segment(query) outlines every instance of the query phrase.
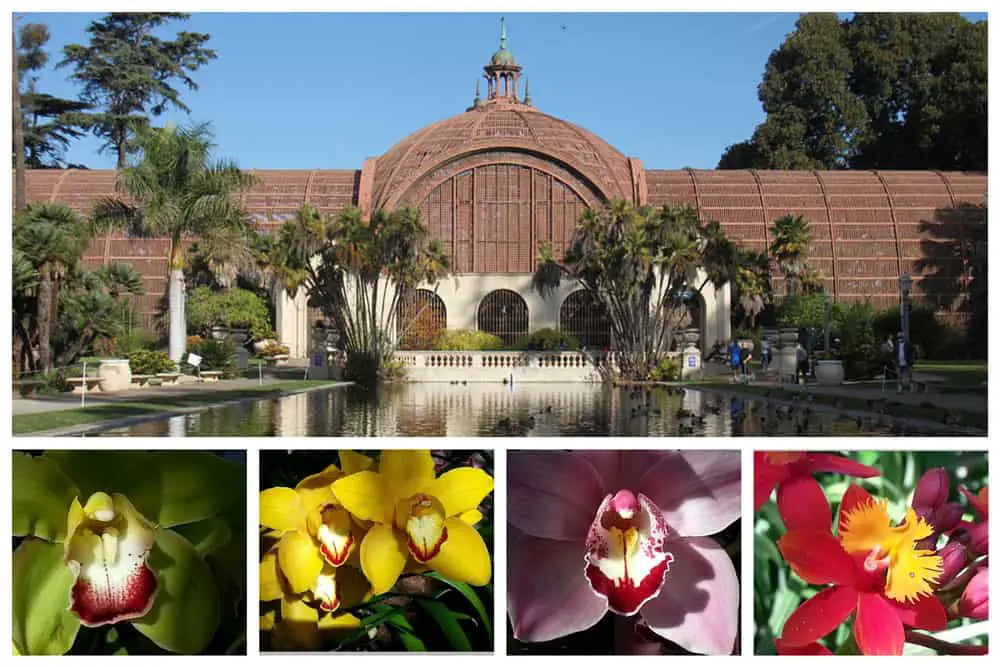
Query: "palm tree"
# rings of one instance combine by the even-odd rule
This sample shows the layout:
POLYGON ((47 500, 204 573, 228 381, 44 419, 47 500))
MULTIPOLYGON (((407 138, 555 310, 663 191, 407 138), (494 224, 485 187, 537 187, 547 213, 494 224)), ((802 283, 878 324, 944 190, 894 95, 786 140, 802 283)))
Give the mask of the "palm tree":
POLYGON ((741 251, 734 283, 736 295, 736 303, 751 330, 755 328, 757 318, 772 300, 769 260, 766 253, 750 250, 741 251))
POLYGON ((65 205, 48 202, 29 204, 23 212, 14 217, 14 245, 38 273, 36 311, 40 369, 42 373, 50 373, 53 367, 51 337, 59 286, 65 273, 76 265, 89 244, 91 236, 91 226, 65 205))
POLYGON ((769 251, 777 262, 779 269, 787 282, 787 294, 791 295, 798 294, 803 284, 803 279, 809 274, 808 259, 813 238, 808 220, 802 215, 793 215, 789 214, 775 220, 770 231, 773 239, 769 251))
POLYGON ((195 238, 220 253, 238 254, 250 245, 251 231, 247 215, 234 194, 248 190, 257 180, 228 161, 210 161, 211 135, 207 124, 188 128, 167 127, 145 129, 138 133, 136 143, 142 157, 119 172, 115 188, 120 198, 105 199, 98 204, 94 218, 101 224, 127 229, 133 236, 145 238, 166 238, 169 243, 168 265, 169 341, 169 357, 177 363, 183 359, 186 344, 184 271, 185 261, 184 241, 195 238))

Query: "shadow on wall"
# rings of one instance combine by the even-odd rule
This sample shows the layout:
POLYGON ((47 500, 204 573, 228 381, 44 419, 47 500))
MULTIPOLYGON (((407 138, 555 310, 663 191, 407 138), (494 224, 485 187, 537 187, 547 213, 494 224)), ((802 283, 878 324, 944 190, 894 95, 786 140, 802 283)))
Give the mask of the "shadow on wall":
POLYGON ((953 207, 937 209, 933 221, 921 221, 919 227, 922 258, 915 263, 915 270, 923 276, 922 286, 927 303, 950 312, 954 318, 965 327, 967 344, 974 358, 986 358, 987 332, 987 206, 963 203, 953 207))

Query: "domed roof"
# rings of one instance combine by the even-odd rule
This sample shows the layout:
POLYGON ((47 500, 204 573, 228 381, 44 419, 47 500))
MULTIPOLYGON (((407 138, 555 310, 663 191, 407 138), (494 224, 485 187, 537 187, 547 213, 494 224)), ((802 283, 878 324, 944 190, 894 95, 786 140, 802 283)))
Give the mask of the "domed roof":
POLYGON ((495 66, 509 66, 516 65, 515 59, 510 51, 505 48, 501 48, 493 54, 491 58, 491 64, 495 66))
POLYGON ((632 178, 628 158, 605 141, 584 129, 519 102, 491 101, 420 130, 402 140, 376 160, 372 184, 372 208, 393 208, 403 203, 417 204, 404 198, 409 188, 429 173, 459 159, 475 153, 498 152, 534 155, 577 174, 603 198, 621 197, 632 200, 632 178))

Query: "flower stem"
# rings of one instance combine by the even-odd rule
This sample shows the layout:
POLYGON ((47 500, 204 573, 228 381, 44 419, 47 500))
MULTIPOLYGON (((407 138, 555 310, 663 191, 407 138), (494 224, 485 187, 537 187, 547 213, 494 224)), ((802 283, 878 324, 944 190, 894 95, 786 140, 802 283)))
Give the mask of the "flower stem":
POLYGON ((905 629, 905 641, 909 643, 918 645, 933 649, 940 654, 951 655, 987 655, 989 646, 985 646, 951 643, 936 638, 910 629, 905 629))
POLYGON ((662 643, 648 639, 642 634, 636 622, 635 617, 626 617, 615 615, 614 622, 614 639, 615 653, 619 655, 656 655, 661 653, 662 643))

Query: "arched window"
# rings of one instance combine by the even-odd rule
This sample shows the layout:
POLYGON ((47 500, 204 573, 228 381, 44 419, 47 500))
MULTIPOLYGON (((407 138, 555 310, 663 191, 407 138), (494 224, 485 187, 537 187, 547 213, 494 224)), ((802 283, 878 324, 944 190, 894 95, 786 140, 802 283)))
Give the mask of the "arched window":
POLYGON ((565 299, 560 307, 560 313, 559 324, 562 331, 577 338, 582 346, 601 349, 610 348, 611 342, 611 321, 603 304, 588 290, 579 290, 572 293, 565 299))
POLYGON ((398 347, 403 350, 429 350, 435 338, 446 328, 447 312, 443 300, 434 292, 424 289, 417 289, 403 295, 397 305, 396 329, 399 342, 398 347))
POLYGON ((502 339, 506 345, 511 345, 520 338, 528 334, 528 309, 526 303, 520 295, 510 290, 502 289, 488 293, 481 301, 477 313, 477 329, 495 335, 502 339))

